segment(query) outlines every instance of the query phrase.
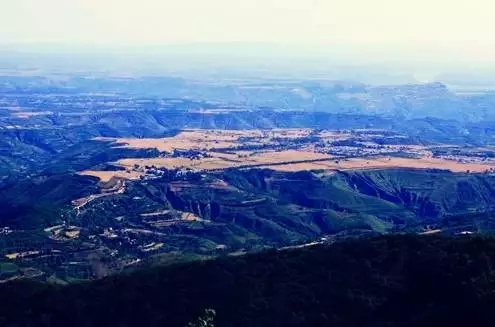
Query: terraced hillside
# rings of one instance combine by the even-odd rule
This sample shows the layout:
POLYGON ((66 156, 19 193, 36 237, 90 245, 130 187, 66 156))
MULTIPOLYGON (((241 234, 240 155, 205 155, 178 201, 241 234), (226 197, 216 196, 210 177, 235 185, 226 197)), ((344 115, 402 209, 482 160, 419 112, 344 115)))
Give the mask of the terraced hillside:
POLYGON ((13 261, 20 269, 37 268, 44 279, 54 276, 64 280, 99 277, 125 269, 141 262, 168 262, 193 258, 242 253, 272 247, 293 246, 346 235, 371 235, 402 232, 450 234, 489 232, 494 230, 493 203, 495 196, 495 176, 488 174, 455 173, 437 170, 382 170, 327 172, 323 171, 303 172, 279 172, 267 169, 234 170, 220 172, 179 174, 173 173, 149 180, 128 181, 115 179, 104 184, 91 177, 74 176, 70 183, 74 186, 73 193, 58 194, 69 187, 67 179, 50 179, 41 181, 16 201, 17 206, 26 210, 18 219, 12 221, 16 227, 3 237, 3 255, 19 257, 13 261), (70 201, 79 195, 79 201, 70 201))

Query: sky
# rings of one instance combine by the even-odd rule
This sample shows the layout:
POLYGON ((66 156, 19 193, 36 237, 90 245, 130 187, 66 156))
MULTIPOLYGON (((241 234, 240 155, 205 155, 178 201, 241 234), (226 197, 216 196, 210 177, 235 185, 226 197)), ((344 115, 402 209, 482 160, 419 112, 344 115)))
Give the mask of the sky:
POLYGON ((30 43, 112 46, 124 45, 138 47, 152 45, 203 43, 250 43, 283 44, 295 46, 302 52, 310 52, 325 49, 349 49, 362 52, 367 55, 384 53, 438 60, 455 57, 462 61, 492 62, 495 57, 495 20, 493 16, 495 4, 492 0, 281 0, 60 0, 0 0, 0 44, 30 43))

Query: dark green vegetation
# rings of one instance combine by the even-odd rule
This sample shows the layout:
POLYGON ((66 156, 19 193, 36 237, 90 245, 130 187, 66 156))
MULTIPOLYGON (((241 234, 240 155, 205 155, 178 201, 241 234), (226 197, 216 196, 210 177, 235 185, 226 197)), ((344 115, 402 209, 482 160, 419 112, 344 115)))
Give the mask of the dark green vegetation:
POLYGON ((389 236, 378 238, 351 240, 301 249, 268 252, 144 270, 128 275, 116 276, 89 283, 76 284, 64 287, 28 282, 18 282, 0 285, 0 325, 8 326, 185 326, 210 308, 216 311, 215 326, 483 326, 492 325, 495 321, 492 311, 495 301, 495 242, 492 238, 448 237, 389 236))
MULTIPOLYGON (((71 76, 55 81, 42 77, 2 76, 0 83, 0 281, 29 278, 57 283, 100 277, 134 267, 139 263, 167 263, 314 242, 326 237, 382 234, 402 232, 418 233, 439 229, 445 234, 492 232, 495 180, 491 174, 454 174, 442 171, 390 170, 360 172, 336 172, 333 176, 320 172, 279 173, 268 170, 234 170, 180 174, 175 171, 163 171, 150 179, 101 185, 96 178, 78 176, 76 172, 87 169, 111 170, 111 162, 130 157, 157 157, 164 155, 153 149, 136 150, 112 147, 109 143, 92 140, 96 137, 165 137, 187 128, 242 129, 304 128, 353 131, 355 139, 332 142, 330 154, 337 156, 359 156, 363 145, 357 134, 381 129, 384 136, 371 140, 377 144, 439 145, 434 154, 444 156, 461 155, 463 160, 482 162, 493 156, 494 117, 489 109, 494 95, 455 95, 440 84, 377 87, 354 83, 315 81, 232 81, 232 86, 202 82, 190 83, 179 78, 143 77, 139 79, 71 76), (456 113, 452 119, 445 119, 447 109, 456 113)), ((311 137, 296 140, 279 140, 278 148, 289 149, 308 141, 311 137)))
POLYGON ((100 277, 120 271, 140 261, 165 263, 237 252, 257 251, 270 247, 289 246, 317 241, 321 238, 408 232, 419 233, 430 230, 441 230, 442 234, 452 235, 460 233, 490 233, 495 227, 493 200, 495 196, 495 177, 490 174, 454 174, 446 171, 404 170, 347 171, 330 175, 313 172, 286 173, 254 169, 250 170, 232 170, 206 174, 196 173, 177 175, 171 172, 157 179, 127 183, 124 193, 110 194, 92 201, 77 210, 69 203, 71 198, 95 192, 96 181, 92 178, 78 176, 57 180, 53 177, 39 183, 25 192, 15 192, 17 201, 32 210, 23 213, 22 218, 4 221, 15 227, 14 232, 2 236, 2 254, 32 251, 42 252, 13 261, 23 268, 35 268, 44 274, 38 277, 43 280, 61 279, 66 280, 100 277), (62 226, 62 235, 41 230, 51 226, 62 226), (72 239, 64 236, 63 232, 78 229, 79 237, 72 239), (195 221, 180 219, 183 214, 197 216, 195 221))

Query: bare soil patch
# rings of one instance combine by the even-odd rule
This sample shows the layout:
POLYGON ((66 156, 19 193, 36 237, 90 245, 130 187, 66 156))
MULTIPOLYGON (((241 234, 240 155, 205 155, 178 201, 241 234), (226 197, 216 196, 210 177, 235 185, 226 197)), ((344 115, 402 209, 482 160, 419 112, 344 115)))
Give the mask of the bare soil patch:
MULTIPOLYGON (((470 157, 462 157, 454 155, 434 157, 432 150, 417 144, 402 144, 400 135, 393 136, 397 144, 389 143, 390 132, 377 130, 333 131, 317 131, 309 129, 274 129, 272 130, 185 130, 172 137, 162 138, 97 138, 100 140, 113 142, 116 147, 139 149, 154 148, 162 152, 161 156, 156 158, 127 158, 119 160, 113 164, 124 167, 124 171, 101 171, 87 170, 79 173, 97 177, 104 181, 108 181, 113 177, 129 179, 138 179, 154 173, 156 169, 203 171, 209 171, 236 168, 260 167, 283 171, 322 170, 327 171, 361 169, 412 168, 425 169, 443 169, 455 172, 474 172, 478 173, 495 170, 495 161, 477 157, 469 153, 470 157), (195 150, 200 154, 189 154, 187 150, 195 150), (350 142, 335 142, 343 140, 350 142)), ((448 147, 440 144, 433 147, 448 147)))

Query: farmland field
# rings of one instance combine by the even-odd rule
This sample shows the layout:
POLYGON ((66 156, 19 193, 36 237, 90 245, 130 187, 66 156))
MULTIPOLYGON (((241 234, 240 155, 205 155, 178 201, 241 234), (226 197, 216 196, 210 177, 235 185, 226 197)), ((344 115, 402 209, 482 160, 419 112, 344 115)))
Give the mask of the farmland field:
MULTIPOLYGON (((197 171, 213 171, 234 168, 266 168, 289 172, 311 170, 356 170, 398 168, 433 169, 448 170, 454 172, 491 172, 495 167, 495 161, 487 158, 472 158, 460 156, 435 156, 430 147, 419 144, 408 144, 398 135, 391 136, 380 130, 332 131, 328 130, 318 131, 309 129, 277 129, 271 130, 185 130, 172 137, 162 138, 98 138, 97 141, 110 142, 115 148, 136 149, 157 149, 160 153, 160 157, 144 158, 124 158, 112 163, 124 169, 112 171, 84 170, 80 174, 98 177, 101 181, 107 181, 114 177, 133 180, 143 178, 155 169, 197 171)), ((436 144, 434 148, 445 148, 450 145, 436 144)))

